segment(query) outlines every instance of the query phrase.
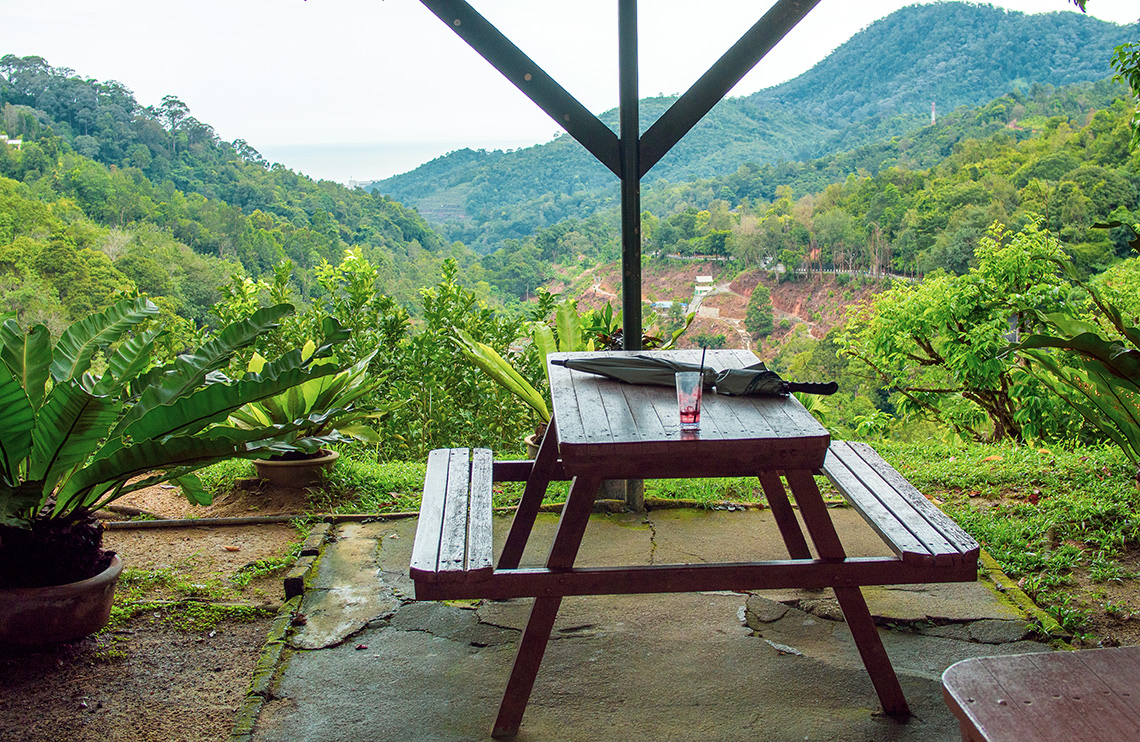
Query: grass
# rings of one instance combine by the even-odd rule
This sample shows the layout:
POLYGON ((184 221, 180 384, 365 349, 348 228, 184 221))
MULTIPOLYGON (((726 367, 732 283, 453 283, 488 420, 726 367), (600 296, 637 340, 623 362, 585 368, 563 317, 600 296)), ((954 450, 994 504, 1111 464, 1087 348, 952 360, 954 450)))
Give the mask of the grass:
MULTIPOLYGON (((1077 638, 1092 642, 1115 619, 1119 624, 1140 613, 1140 598, 1119 595, 1118 587, 1139 578, 1140 559, 1129 560, 1140 552, 1140 492, 1133 479, 1134 467, 1118 449, 1105 447, 1078 448, 949 444, 933 440, 879 441, 875 448, 917 487, 974 536, 1022 588, 1077 638)), ((326 487, 314 492, 309 502, 314 512, 351 513, 417 512, 426 464, 422 462, 377 462, 373 452, 362 447, 345 450, 326 487)), ((716 480, 647 480, 645 497, 678 500, 713 508, 724 502, 761 502, 765 499, 757 481, 748 477, 716 480)), ((230 462, 211 468, 206 480, 221 489, 240 475, 245 462, 230 462)), ((494 505, 513 506, 522 495, 522 483, 495 484, 494 505)), ((568 483, 552 483, 544 502, 552 504, 565 501, 568 483)), ((825 497, 835 496, 821 478, 825 497)), ((280 564, 263 564, 263 569, 279 569, 280 564)))
MULTIPOLYGON (((362 446, 342 448, 340 458, 324 486, 313 490, 308 501, 312 513, 389 513, 416 512, 419 508, 427 462, 407 461, 379 462, 371 450, 362 446)), ((645 496, 693 502, 712 507, 722 502, 755 502, 764 500, 757 481, 749 478, 707 480, 650 480, 646 482, 645 496)), ((238 479, 254 475, 251 465, 244 461, 229 461, 207 468, 202 478, 216 497, 235 488, 238 479)), ((523 483, 498 483, 492 488, 495 507, 516 506, 523 492, 523 483)), ((565 501, 569 486, 568 482, 552 482, 546 494, 544 504, 557 504, 565 501)))
POLYGON ((1020 446, 951 446, 934 442, 912 443, 876 443, 876 448, 897 469, 977 539, 1021 587, 1081 641, 1094 641, 1093 624, 1101 625, 1098 614, 1110 618, 1131 613, 1140 607, 1121 600, 1105 600, 1097 586, 1136 578, 1120 561, 1140 545, 1140 493, 1133 478, 1134 467, 1118 449, 1100 447, 1073 449, 1020 446))

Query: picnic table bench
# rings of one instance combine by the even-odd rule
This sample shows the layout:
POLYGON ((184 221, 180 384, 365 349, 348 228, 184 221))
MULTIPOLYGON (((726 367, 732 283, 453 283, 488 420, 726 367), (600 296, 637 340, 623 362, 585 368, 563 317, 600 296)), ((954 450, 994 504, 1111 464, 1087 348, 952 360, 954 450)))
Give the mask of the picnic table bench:
MULTIPOLYGON (((418 599, 536 598, 494 728, 495 737, 516 734, 561 601, 564 596, 787 588, 833 588, 885 712, 903 716, 910 712, 858 586, 976 580, 979 545, 865 444, 837 442, 792 398, 705 397, 700 434, 681 434, 673 390, 621 384, 553 365, 550 369, 554 415, 535 461, 494 461, 489 449, 443 449, 431 452, 410 570, 418 599), (760 482, 791 559, 749 562, 579 567, 573 565, 598 489, 604 479, 755 476, 760 482), (893 551, 895 556, 847 557, 813 478, 816 474, 825 474, 893 551), (545 567, 518 567, 549 481, 571 480, 571 487, 545 567), (519 480, 527 483, 496 567, 491 534, 492 483, 519 480), (783 483, 787 482, 815 550, 813 555, 783 483)), ((709 366, 742 367, 755 359, 747 352, 710 351, 709 366)), ((695 362, 681 351, 670 357, 695 362)))

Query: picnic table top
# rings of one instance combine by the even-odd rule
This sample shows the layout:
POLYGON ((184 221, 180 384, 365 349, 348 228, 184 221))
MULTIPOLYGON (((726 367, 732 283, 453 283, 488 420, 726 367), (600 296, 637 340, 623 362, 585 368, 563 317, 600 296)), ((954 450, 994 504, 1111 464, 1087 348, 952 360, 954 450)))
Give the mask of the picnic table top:
MULTIPOLYGON (((749 476, 765 470, 822 468, 830 438, 825 428, 792 396, 760 397, 732 397, 705 390, 698 432, 681 431, 675 390, 671 387, 623 383, 551 363, 549 373, 561 457, 567 472, 573 474, 587 467, 604 466, 608 478, 723 476, 749 476)), ((715 369, 742 368, 758 361, 751 352, 738 350, 709 350, 705 356, 705 365, 715 369)), ((700 350, 682 351, 613 351, 607 355, 658 355, 695 364, 701 362, 700 350)), ((595 354, 554 353, 547 361, 595 354)))

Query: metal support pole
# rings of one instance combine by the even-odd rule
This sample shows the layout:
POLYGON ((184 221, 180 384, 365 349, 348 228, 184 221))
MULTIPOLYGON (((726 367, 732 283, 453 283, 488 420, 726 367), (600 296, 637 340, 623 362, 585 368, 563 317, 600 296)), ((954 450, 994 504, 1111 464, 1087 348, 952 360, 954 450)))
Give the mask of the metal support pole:
MULTIPOLYGON (((641 266, 640 133, 639 106, 637 4, 636 0, 619 0, 619 143, 621 191, 623 344, 625 350, 642 350, 641 266)), ((637 512, 644 510, 644 482, 640 480, 626 480, 623 494, 628 509, 637 512)))
POLYGON ((637 0, 619 0, 619 142, 621 191, 623 347, 627 350, 640 350, 642 346, 641 277, 640 127, 639 118, 637 12, 637 0))

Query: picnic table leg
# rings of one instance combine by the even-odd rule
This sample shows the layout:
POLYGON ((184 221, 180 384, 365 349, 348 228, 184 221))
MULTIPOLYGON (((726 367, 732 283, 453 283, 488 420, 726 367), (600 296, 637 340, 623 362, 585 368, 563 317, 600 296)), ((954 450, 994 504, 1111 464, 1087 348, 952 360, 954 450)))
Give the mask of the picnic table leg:
POLYGON ((518 567, 542 501, 550 481, 551 472, 558 459, 558 440, 555 420, 552 416, 549 422, 522 496, 513 518, 511 527, 498 563, 498 569, 514 569, 518 567))
MULTIPOLYGON (((834 591, 859 652, 885 712, 896 717, 909 717, 910 711, 889 658, 884 648, 862 593, 858 587, 835 587, 834 591)), ((788 471, 784 473, 795 496, 805 523, 821 559, 845 558, 845 552, 810 471, 788 471)))
MULTIPOLYGON (((529 620, 518 648, 512 670, 492 733, 493 737, 511 737, 517 734, 524 713, 562 600, 561 596, 535 598, 529 620)), ((567 501, 563 508, 555 537, 546 563, 549 568, 563 568, 573 566, 601 481, 593 477, 578 476, 572 480, 567 501)))
POLYGON ((791 558, 796 559, 807 559, 812 558, 809 549, 777 472, 762 472, 758 476, 782 537, 791 558))

